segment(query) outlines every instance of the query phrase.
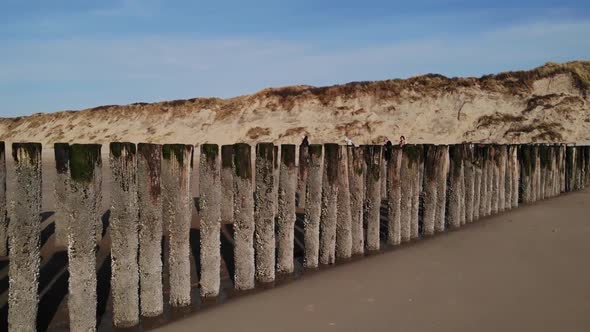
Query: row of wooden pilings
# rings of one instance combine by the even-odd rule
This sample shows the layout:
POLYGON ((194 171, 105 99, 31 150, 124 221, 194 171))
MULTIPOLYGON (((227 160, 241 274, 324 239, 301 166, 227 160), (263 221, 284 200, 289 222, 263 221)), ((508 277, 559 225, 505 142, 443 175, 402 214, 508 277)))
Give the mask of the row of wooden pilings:
MULTIPOLYGON (((235 289, 251 290, 258 283, 272 283, 278 275, 294 272, 294 231, 297 207, 304 211, 304 267, 312 269, 380 249, 383 243, 392 246, 433 235, 518 206, 583 188, 590 183, 590 147, 559 144, 500 145, 482 144, 381 146, 369 145, 356 147, 333 144, 300 146, 298 163, 295 144, 276 146, 271 143, 258 143, 253 153, 250 144, 201 145, 198 169, 200 182, 200 295, 205 298, 218 296, 220 288, 220 223, 234 223, 235 289), (380 239, 380 208, 384 202, 387 208, 387 235, 380 239)), ((163 313, 162 238, 166 238, 170 306, 176 307, 191 306, 189 235, 191 224, 192 200, 190 193, 193 145, 111 143, 109 162, 113 178, 111 201, 111 247, 113 318, 116 327, 136 326, 142 317, 158 316, 163 313)), ((94 144, 55 144, 57 176, 55 186, 57 202, 56 241, 67 246, 69 278, 68 303, 71 331, 95 331, 97 296, 96 246, 102 230, 99 215, 102 188, 101 163, 101 146, 94 144)), ((34 331, 38 306, 39 247, 42 170, 41 145, 34 143, 14 143, 12 148, 15 165, 15 190, 8 193, 9 208, 7 212, 5 148, 2 142, 0 149, 0 255, 9 255, 9 305, 8 322, 10 331, 34 331)))

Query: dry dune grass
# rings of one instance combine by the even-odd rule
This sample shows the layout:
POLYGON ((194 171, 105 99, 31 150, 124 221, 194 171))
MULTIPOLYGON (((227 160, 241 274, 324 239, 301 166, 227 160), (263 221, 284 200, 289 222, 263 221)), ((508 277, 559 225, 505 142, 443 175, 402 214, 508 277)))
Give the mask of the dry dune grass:
POLYGON ((590 141, 590 112, 588 92, 590 88, 590 61, 576 61, 562 64, 550 63, 532 70, 509 72, 475 78, 449 78, 435 74, 373 82, 355 82, 327 87, 295 86, 265 89, 254 94, 227 99, 203 98, 123 105, 106 105, 80 111, 68 111, 45 114, 40 113, 25 117, 0 119, 0 141, 37 141, 47 144, 58 142, 101 142, 118 141, 200 144, 206 142, 221 143, 271 141, 278 143, 298 143, 303 135, 309 135, 312 142, 340 142, 345 134, 358 143, 373 143, 385 137, 393 138, 404 134, 413 143, 450 143, 466 141, 493 142, 563 141, 580 142, 590 141))

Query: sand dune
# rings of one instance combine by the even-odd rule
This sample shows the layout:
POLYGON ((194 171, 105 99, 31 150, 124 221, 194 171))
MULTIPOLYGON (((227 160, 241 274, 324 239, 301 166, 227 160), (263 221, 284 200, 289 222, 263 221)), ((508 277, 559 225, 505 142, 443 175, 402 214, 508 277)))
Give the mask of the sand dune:
POLYGON ((138 103, 122 106, 104 106, 78 111, 68 111, 45 114, 41 113, 25 117, 0 119, 0 141, 36 141, 46 144, 58 142, 85 142, 102 143, 117 141, 199 144, 206 142, 221 143, 272 141, 276 143, 299 143, 303 134, 309 134, 312 142, 341 142, 346 134, 357 143, 381 142, 385 136, 396 138, 404 134, 411 143, 454 143, 466 141, 485 142, 547 142, 551 141, 582 142, 590 141, 590 61, 577 61, 563 64, 550 63, 529 71, 510 72, 476 78, 452 78, 431 74, 403 80, 398 79, 373 82, 358 82, 328 87, 297 86, 266 89, 254 94, 227 99, 201 98, 150 103, 138 103))

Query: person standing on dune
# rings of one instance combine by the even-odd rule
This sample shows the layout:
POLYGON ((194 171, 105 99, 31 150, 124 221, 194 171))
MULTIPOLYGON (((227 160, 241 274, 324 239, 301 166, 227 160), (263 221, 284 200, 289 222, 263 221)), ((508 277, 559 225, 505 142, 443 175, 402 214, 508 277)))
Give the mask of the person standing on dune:
POLYGON ((308 137, 306 134, 303 138, 301 145, 302 146, 309 146, 309 142, 308 137))
POLYGON ((345 136, 345 138, 344 139, 347 146, 353 146, 353 147, 355 146, 351 139, 345 136))

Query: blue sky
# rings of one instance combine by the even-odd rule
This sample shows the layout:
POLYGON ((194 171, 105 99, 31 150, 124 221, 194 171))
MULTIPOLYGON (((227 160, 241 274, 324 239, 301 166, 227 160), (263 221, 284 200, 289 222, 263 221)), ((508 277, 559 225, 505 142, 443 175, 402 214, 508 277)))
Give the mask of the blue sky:
POLYGON ((108 104, 121 104, 209 96, 228 97, 255 92, 265 87, 297 84, 328 85, 354 81, 406 77, 432 72, 452 76, 479 75, 507 70, 532 68, 549 61, 561 62, 576 59, 590 59, 590 1, 569 0, 553 1, 460 1, 418 0, 406 1, 356 0, 243 1, 233 0, 202 1, 146 0, 0 0, 0 116, 19 116, 33 113, 84 108, 108 104))

